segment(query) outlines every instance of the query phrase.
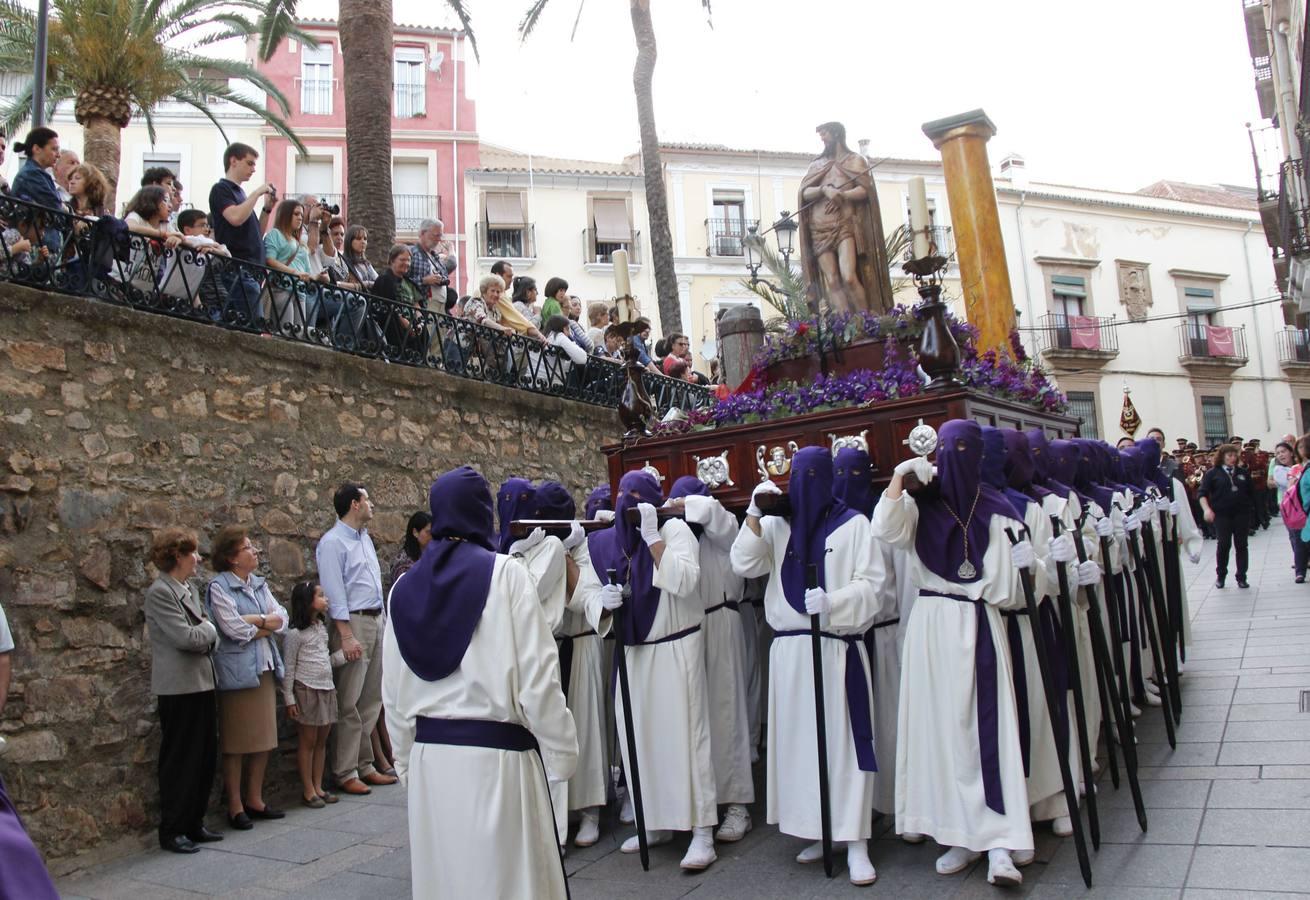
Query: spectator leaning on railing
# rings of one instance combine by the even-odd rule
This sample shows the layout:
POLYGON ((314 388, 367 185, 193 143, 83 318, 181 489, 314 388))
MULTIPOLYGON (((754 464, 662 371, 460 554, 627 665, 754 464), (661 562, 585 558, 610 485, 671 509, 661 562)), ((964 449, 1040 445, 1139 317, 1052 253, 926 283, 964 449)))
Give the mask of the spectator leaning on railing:
POLYGON ((58 157, 52 169, 52 174, 62 201, 67 204, 71 197, 70 179, 73 169, 81 163, 78 154, 69 148, 62 148, 58 157))
MULTIPOLYGON (((26 158, 14 180, 11 191, 16 198, 52 210, 63 209, 63 201, 52 176, 47 170, 54 166, 60 154, 59 135, 50 128, 40 127, 30 130, 25 141, 17 142, 12 146, 15 152, 24 154, 26 158)), ((30 224, 36 233, 34 242, 44 245, 51 256, 58 256, 62 241, 59 230, 50 222, 43 221, 43 216, 35 213, 30 224)))
POLYGON ((342 252, 342 257, 350 274, 349 280, 360 285, 360 291, 371 292, 379 275, 367 258, 368 231, 361 225, 352 225, 346 230, 342 252))
POLYGON ((423 302, 418 305, 440 311, 445 308, 447 296, 450 281, 445 262, 440 253, 444 226, 440 219, 424 219, 420 224, 417 243, 410 248, 411 259, 407 278, 416 288, 423 302), (440 303, 429 305, 429 300, 436 300, 440 303))
POLYGON ((107 213, 106 201, 109 191, 108 181, 98 168, 92 164, 82 163, 74 167, 68 176, 68 190, 70 197, 68 208, 75 216, 98 217, 107 213))
MULTIPOLYGON (((236 261, 262 267, 266 258, 261 223, 266 227, 276 195, 276 189, 270 184, 262 184, 248 197, 241 186, 253 177, 259 154, 254 148, 242 143, 233 143, 225 149, 223 157, 225 176, 213 185, 209 197, 210 218, 214 239, 226 246, 236 261), (255 214, 255 207, 261 197, 267 197, 259 214, 255 214)), ((234 266, 224 271, 224 287, 228 294, 228 303, 235 312, 246 319, 243 324, 253 324, 261 318, 259 298, 261 286, 254 273, 260 271, 234 266)))

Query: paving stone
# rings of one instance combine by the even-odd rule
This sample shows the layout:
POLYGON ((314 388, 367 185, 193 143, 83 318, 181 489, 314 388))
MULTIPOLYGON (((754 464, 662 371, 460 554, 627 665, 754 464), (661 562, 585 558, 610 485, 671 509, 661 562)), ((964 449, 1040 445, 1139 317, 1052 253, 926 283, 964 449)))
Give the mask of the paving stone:
MULTIPOLYGON (((1192 846, 1107 844, 1103 843, 1093 865, 1094 884, 1102 888, 1126 886, 1173 888, 1183 888, 1188 872, 1188 867, 1193 851, 1192 846)), ((1082 886, 1075 848, 1068 842, 1056 855, 1042 878, 1042 882, 1082 886)))
POLYGON ((1310 740, 1310 715, 1303 715, 1299 718, 1280 721, 1252 722, 1230 722, 1223 736, 1223 741, 1285 741, 1310 740))
POLYGON ((1228 712, 1228 722, 1245 722, 1293 720, 1305 716, 1300 711, 1298 703, 1272 703, 1262 704, 1233 705, 1228 712))
POLYGON ((1204 809, 1196 808, 1158 809, 1153 816, 1151 805, 1147 805, 1148 831, 1142 832, 1131 803, 1131 795, 1126 789, 1120 792, 1129 795, 1129 805, 1125 808, 1098 809, 1099 814, 1102 848, 1107 844, 1183 844, 1189 846, 1195 844, 1204 809))
POLYGON ((1299 703, 1300 687, 1256 687, 1250 688, 1240 687, 1233 692, 1232 701, 1234 706, 1270 703, 1299 703))
MULTIPOLYGON (((1211 790, 1211 780, 1141 780, 1140 785, 1149 820, 1155 810, 1200 809, 1205 807, 1211 790)), ((1118 791, 1108 788, 1104 779, 1098 794, 1098 805, 1101 810, 1112 809, 1133 809, 1132 795, 1125 778, 1118 791)))
POLYGON ((1290 779, 1310 779, 1310 765, 1269 765, 1260 767, 1261 771, 1260 778, 1265 779, 1277 780, 1290 779))
MULTIPOLYGON (((1066 900, 1073 895, 1085 899, 1102 898, 1109 900, 1175 900, 1183 894, 1180 890, 1168 888, 1146 888, 1117 886, 1103 888, 1094 880, 1094 887, 1090 890, 1084 889, 1081 881, 1075 886, 1069 885, 1049 884, 1044 881, 1033 886, 1027 896, 1036 900, 1066 900)), ((993 898, 997 897, 996 889, 993 887, 993 898)), ((1097 871, 1094 869, 1094 879, 1097 871)))
POLYGON ((374 804, 353 809, 324 821, 321 827, 326 829, 364 835, 376 835, 397 830, 405 830, 408 826, 408 817, 405 809, 374 804))
POLYGON ((393 850, 352 868, 352 871, 361 873, 394 878, 409 879, 411 870, 410 849, 406 847, 393 850))
POLYGON ((1153 780, 1239 779, 1259 778, 1261 773, 1259 765, 1181 766, 1165 766, 1139 767, 1139 777, 1140 781, 1153 780))
POLYGON ((1310 665, 1310 653, 1274 655, 1254 655, 1249 652, 1243 657, 1242 668, 1248 668, 1255 667, 1298 666, 1310 665))
MULTIPOLYGON (((358 835, 317 828, 303 827, 293 829, 247 846, 241 852, 247 855, 296 863, 308 863, 330 855, 361 841, 358 835)), ((215 847, 222 849, 221 843, 215 847)))
POLYGON ((1310 883, 1310 849, 1294 848, 1264 848, 1209 846, 1197 846, 1186 884, 1188 888, 1219 888, 1250 892, 1280 891, 1303 892, 1310 883))
POLYGON ((1200 844, 1300 847, 1310 848, 1310 809, 1282 809, 1275 815, 1264 809, 1210 809, 1206 810, 1199 838, 1200 844))
POLYGON ((286 898, 303 898, 315 900, 359 900, 363 898, 370 900, 410 900, 412 894, 409 881, 351 872, 347 872, 319 882, 302 890, 285 894, 286 898))
POLYGON ((1310 780, 1265 778, 1256 780, 1228 780, 1221 782, 1216 781, 1206 804, 1210 810, 1233 809, 1265 810, 1270 809, 1297 809, 1310 810, 1310 780))
MULTIPOLYGON (((1182 896, 1183 900, 1250 900, 1252 894, 1247 891, 1238 891, 1189 888, 1183 891, 1182 896)), ((1300 893, 1278 892, 1266 892, 1260 894, 1262 900, 1291 900, 1291 898, 1304 898, 1306 894, 1300 893)))
POLYGON ((1310 743, 1298 741, 1269 741, 1265 742, 1243 742, 1225 743, 1221 748, 1218 761, 1219 765, 1267 765, 1310 764, 1310 743))
POLYGON ((1139 740, 1137 753, 1140 766, 1208 766, 1217 764, 1221 744, 1217 743, 1179 743, 1176 749, 1171 749, 1167 743, 1152 743, 1139 740))
POLYGON ((128 877, 140 881, 205 894, 226 894, 240 887, 263 885, 286 866, 283 862, 243 854, 203 851, 197 854, 181 855, 158 851, 141 858, 127 870, 128 877))

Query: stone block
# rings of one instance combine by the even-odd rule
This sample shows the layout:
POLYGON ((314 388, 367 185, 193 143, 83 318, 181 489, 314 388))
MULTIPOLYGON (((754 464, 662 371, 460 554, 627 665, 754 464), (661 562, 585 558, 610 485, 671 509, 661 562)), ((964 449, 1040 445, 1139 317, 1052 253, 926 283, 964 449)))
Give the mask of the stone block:
POLYGON ((279 509, 274 509, 266 513, 260 521, 262 529, 272 535, 294 535, 299 533, 300 529, 298 522, 285 512, 279 509))
POLYGON ((279 497, 290 498, 294 498, 296 494, 299 482, 295 475, 289 472, 281 472, 275 477, 273 486, 274 494, 279 497))
POLYGON ((79 572, 89 581, 103 591, 109 588, 112 575, 112 558, 109 550, 104 544, 96 543, 81 561, 79 565, 79 572))
POLYGON ((83 348, 85 355, 96 362, 111 364, 116 362, 117 360, 113 344, 106 342, 88 341, 84 341, 83 348))
POLYGON ((31 374, 38 374, 47 369, 62 372, 67 371, 65 350, 61 347, 38 341, 21 340, 8 342, 5 346, 4 350, 14 368, 31 374))
POLYGON ((100 618, 66 618, 61 621, 61 630, 69 645, 74 648, 126 648, 132 643, 126 635, 113 624, 100 618))
POLYGON ((84 436, 81 442, 86 453, 90 458, 95 459, 108 453, 108 445, 104 437, 98 433, 93 432, 84 436))
POLYGON ((305 571, 304 556, 300 545, 291 541, 273 537, 269 542, 267 554, 269 564, 275 575, 287 578, 298 578, 303 575, 305 571))
POLYGON ((0 373, 0 395, 24 398, 39 399, 45 396, 46 390, 44 385, 26 378, 17 378, 5 373, 0 373))
POLYGON ((55 762, 65 758, 67 750, 66 746, 51 730, 23 732, 7 737, 5 759, 7 763, 55 762))
POLYGON ((65 406, 74 409, 83 409, 87 408, 85 388, 81 382, 66 381, 60 384, 61 397, 65 406))
POLYGON ((182 396, 173 400, 171 407, 173 412, 178 415, 200 418, 206 418, 208 414, 208 405, 205 392, 201 390, 194 390, 182 396))

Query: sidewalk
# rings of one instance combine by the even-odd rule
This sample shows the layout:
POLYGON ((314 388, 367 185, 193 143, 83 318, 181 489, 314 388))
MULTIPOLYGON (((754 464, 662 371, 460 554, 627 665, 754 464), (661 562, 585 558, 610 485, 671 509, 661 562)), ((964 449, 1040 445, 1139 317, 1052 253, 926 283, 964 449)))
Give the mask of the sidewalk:
MULTIPOLYGON (((1137 721, 1142 784, 1151 830, 1139 832, 1126 782, 1116 792, 1103 771, 1099 795, 1102 848, 1092 857, 1095 891, 1085 892, 1071 840, 1059 840, 1040 827, 1037 861, 1025 870, 1022 889, 1004 894, 986 884, 986 861, 950 879, 934 874, 935 845, 906 846, 890 832, 890 821, 878 822, 870 852, 880 877, 872 889, 851 887, 842 864, 831 882, 818 866, 798 866, 791 858, 804 844, 763 825, 762 802, 755 811, 756 829, 738 844, 717 846, 719 861, 700 876, 683 875, 677 868, 687 837, 651 851, 651 872, 643 873, 636 857, 618 854, 614 833, 603 828, 601 843, 584 851, 570 847, 567 861, 573 898, 750 898, 807 898, 886 895, 905 897, 1032 896, 1036 897, 1209 898, 1310 894, 1310 713, 1300 713, 1300 692, 1310 690, 1310 585, 1293 584, 1287 535, 1276 524, 1251 540, 1250 590, 1213 588, 1214 541, 1206 542, 1200 566, 1183 565, 1195 623, 1182 685, 1184 710, 1176 751, 1169 750, 1159 709, 1147 709, 1137 721)), ((147 852, 65 878, 58 885, 65 898, 253 898, 301 897, 381 900, 411 896, 404 791, 395 786, 321 810, 291 809, 282 822, 257 824, 253 832, 226 832, 226 839, 190 856, 147 852)))

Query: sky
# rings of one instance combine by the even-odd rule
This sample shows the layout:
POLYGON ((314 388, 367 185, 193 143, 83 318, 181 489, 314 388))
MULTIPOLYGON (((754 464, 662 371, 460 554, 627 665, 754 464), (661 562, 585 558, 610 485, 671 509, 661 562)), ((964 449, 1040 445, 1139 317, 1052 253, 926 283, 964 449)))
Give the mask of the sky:
MULTIPOLYGON (((999 129, 989 148, 994 164, 1011 151, 1026 157, 1031 179, 1133 191, 1159 179, 1251 185, 1254 179, 1245 121, 1261 125, 1239 0, 920 0, 910 3, 881 0, 713 0, 712 28, 698 0, 651 0, 660 54, 655 76, 656 120, 661 140, 721 143, 740 148, 819 151, 814 125, 834 118, 845 123, 852 148, 858 138, 870 138, 870 155, 933 159, 937 154, 920 129, 926 121, 982 107, 999 129)), ((543 155, 614 161, 638 149, 639 137, 631 81, 635 44, 625 0, 585 0, 575 38, 569 41, 580 0, 552 0, 532 37, 521 45, 514 30, 530 0, 468 0, 482 61, 469 83, 477 98, 479 135, 485 141, 543 155)), ((396 21, 431 25, 451 22, 441 0, 394 0, 396 21)), ((302 0, 302 15, 336 16, 334 0, 302 0)))

